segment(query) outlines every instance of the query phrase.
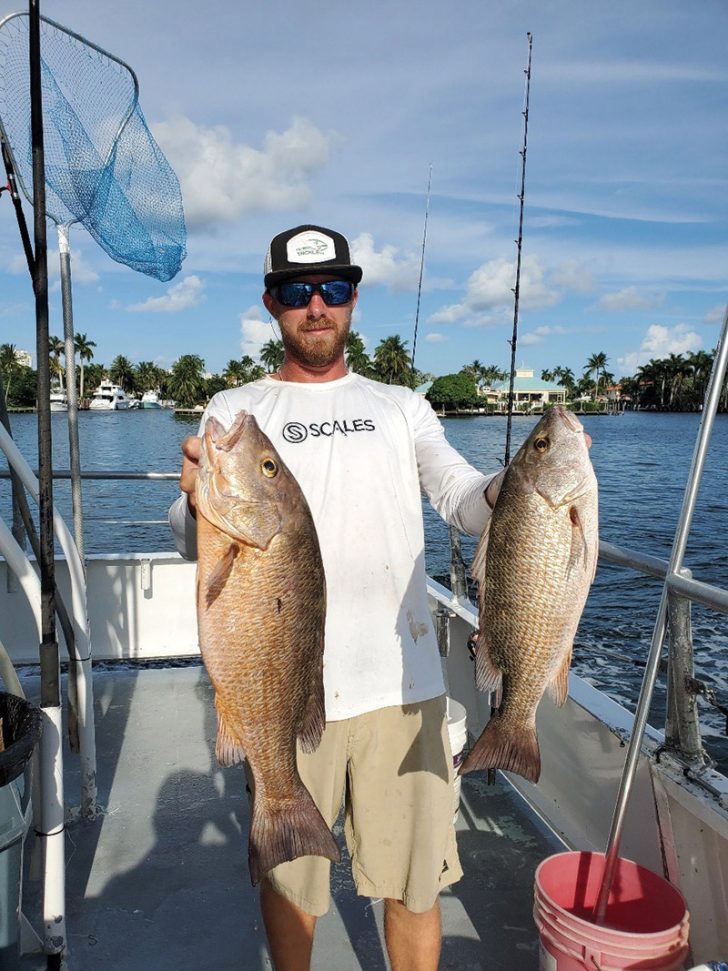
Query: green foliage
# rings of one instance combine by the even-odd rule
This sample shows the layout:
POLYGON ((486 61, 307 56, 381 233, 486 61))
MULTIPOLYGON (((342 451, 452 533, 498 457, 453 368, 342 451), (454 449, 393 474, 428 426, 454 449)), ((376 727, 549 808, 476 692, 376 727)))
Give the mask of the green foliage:
POLYGON ((374 350, 374 365, 377 378, 384 383, 395 384, 415 388, 415 375, 412 370, 410 355, 407 349, 407 342, 402 340, 397 334, 383 339, 374 350))
POLYGON ((434 405, 451 410, 474 407, 482 403, 477 391, 476 382, 472 373, 466 373, 462 371, 456 374, 450 374, 435 379, 427 395, 427 399, 434 405))
POLYGON ((204 369, 204 360, 197 355, 183 355, 173 365, 171 374, 168 380, 169 391, 178 407, 191 408, 198 404, 204 404, 206 400, 206 390, 205 381, 202 376, 204 369))
POLYGON ((283 363, 284 359, 284 350, 282 340, 278 339, 271 339, 261 348, 260 355, 260 361, 265 367, 268 373, 273 373, 279 370, 283 363))

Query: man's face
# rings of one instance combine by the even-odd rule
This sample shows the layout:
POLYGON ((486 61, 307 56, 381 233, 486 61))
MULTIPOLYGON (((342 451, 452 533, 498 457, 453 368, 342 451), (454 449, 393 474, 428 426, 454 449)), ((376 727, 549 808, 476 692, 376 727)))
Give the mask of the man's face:
MULTIPOLYGON (((352 314, 357 298, 357 290, 353 291, 352 298, 346 305, 328 307, 319 291, 315 290, 307 306, 293 308, 284 306, 271 294, 266 292, 263 297, 266 308, 277 320, 280 326, 282 341, 287 355, 302 364, 311 367, 325 367, 343 358, 346 340, 349 333, 352 314)), ((341 278, 329 275, 307 275, 295 278, 297 282, 321 283, 341 278)))

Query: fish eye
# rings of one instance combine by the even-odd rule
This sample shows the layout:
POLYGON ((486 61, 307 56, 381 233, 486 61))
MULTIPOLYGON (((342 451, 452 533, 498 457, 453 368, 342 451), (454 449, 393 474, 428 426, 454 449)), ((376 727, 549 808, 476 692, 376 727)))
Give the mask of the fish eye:
POLYGON ((542 454, 548 450, 549 446, 549 440, 546 438, 537 438, 534 443, 534 447, 536 451, 542 454))
POLYGON ((275 477, 278 471, 278 464, 272 459, 268 458, 261 461, 261 470, 265 476, 270 478, 275 477))

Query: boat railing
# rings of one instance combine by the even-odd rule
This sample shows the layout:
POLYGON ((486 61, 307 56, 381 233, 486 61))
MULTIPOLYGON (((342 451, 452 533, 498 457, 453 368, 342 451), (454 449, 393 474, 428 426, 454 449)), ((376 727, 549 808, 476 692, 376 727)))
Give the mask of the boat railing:
MULTIPOLYGON (((715 688, 695 676, 692 630, 692 604, 696 603, 723 613, 728 613, 728 590, 694 579, 689 569, 681 568, 678 574, 669 575, 669 561, 600 540, 599 560, 665 582, 669 586, 668 645, 666 665, 667 702, 664 728, 665 746, 674 756, 693 768, 712 764, 702 742, 698 696, 728 717, 728 709, 721 704, 715 688)), ((468 599, 467 572, 461 549, 461 539, 457 529, 450 527, 450 590, 438 594, 439 585, 435 584, 431 592, 451 612, 453 601, 470 607, 465 616, 475 624, 476 608, 468 599)), ((178 481, 179 473, 141 470, 88 470, 81 473, 81 479, 92 481, 144 481, 165 482, 178 481)), ((54 479, 71 480, 72 471, 59 469, 53 472, 54 479)), ((10 473, 0 470, 0 479, 8 477, 10 473)))

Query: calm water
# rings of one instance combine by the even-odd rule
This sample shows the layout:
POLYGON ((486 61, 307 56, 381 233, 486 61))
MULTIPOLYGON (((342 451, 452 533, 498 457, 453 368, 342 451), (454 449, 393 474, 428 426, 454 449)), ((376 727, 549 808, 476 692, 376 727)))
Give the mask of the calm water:
MULTIPOLYGON (((699 415, 626 414, 619 417, 584 417, 584 425, 593 439, 591 454, 600 487, 601 537, 609 542, 665 558, 669 556, 699 424, 699 415)), ((660 597, 661 583, 601 564, 578 631, 573 669, 623 703, 633 709, 660 597)), ((88 470, 146 470, 178 472, 182 437, 197 430, 198 418, 175 416, 171 411, 135 411, 123 413, 79 413, 79 431, 83 467, 88 470)), ((83 482, 87 553, 161 551, 173 549, 166 520, 167 507, 179 492, 176 483, 83 482)), ((728 416, 717 417, 685 562, 696 578, 728 588, 728 416)), ((697 674, 716 688, 719 701, 728 707, 728 617, 695 606, 693 621, 697 674)), ((502 418, 474 417, 444 420, 445 431, 451 443, 478 468, 495 472, 504 453, 506 423, 502 418)), ((446 581, 449 571, 448 528, 425 502, 426 552, 429 574, 446 581)), ((728 770, 728 745, 725 716, 701 702, 705 740, 724 772, 728 770)), ((35 466, 36 434, 35 415, 17 415, 12 418, 14 437, 27 459, 35 466)), ((55 468, 69 468, 65 414, 52 416, 55 468)), ((70 524, 70 483, 57 481, 54 487, 56 505, 70 524)), ((532 429, 535 419, 514 418, 512 455, 532 429)), ((649 721, 660 727, 664 716, 664 688, 659 686, 649 721)), ((9 523, 9 483, 0 479, 0 514, 9 523)), ((464 537, 462 550, 467 563, 471 557, 475 541, 464 537)))

